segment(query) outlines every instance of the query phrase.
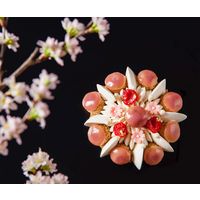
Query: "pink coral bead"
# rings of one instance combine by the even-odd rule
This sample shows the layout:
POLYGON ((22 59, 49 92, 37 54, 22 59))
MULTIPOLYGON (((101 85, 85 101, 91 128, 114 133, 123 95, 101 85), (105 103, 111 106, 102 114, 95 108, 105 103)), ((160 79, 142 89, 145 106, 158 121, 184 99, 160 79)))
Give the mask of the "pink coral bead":
POLYGON ((157 75, 152 71, 150 70, 142 70, 138 75, 138 82, 143 86, 149 89, 153 89, 156 86, 158 79, 157 75))
POLYGON ((156 165, 160 163, 164 156, 164 152, 162 148, 157 145, 153 144, 151 144, 145 149, 144 154, 144 161, 149 165, 156 165))
POLYGON ((118 72, 115 72, 110 74, 106 77, 105 82, 105 84, 108 89, 113 92, 118 92, 126 86, 126 77, 122 74, 118 72))
POLYGON ((145 126, 149 117, 149 115, 147 111, 145 111, 145 109, 139 106, 133 106, 135 107, 130 107, 126 114, 126 118, 128 125, 130 125, 132 127, 141 127, 145 126))
POLYGON ((86 111, 87 110, 88 112, 92 112, 94 111, 102 104, 102 100, 101 95, 97 92, 91 92, 87 93, 84 97, 82 101, 82 104, 86 111))
POLYGON ((116 147, 111 151, 110 156, 111 160, 116 164, 119 165, 123 165, 129 163, 131 159, 131 153, 129 149, 129 148, 124 145, 123 145, 116 147))
POLYGON ((169 142, 173 143, 175 142, 179 139, 180 135, 180 127, 178 123, 179 122, 174 121, 171 121, 167 122, 164 126, 162 130, 161 128, 161 135, 169 142))
POLYGON ((106 130, 106 128, 102 125, 94 124, 89 128, 88 133, 88 138, 91 143, 96 146, 100 146, 104 144, 106 141, 108 137, 108 133, 109 134, 106 130))
POLYGON ((182 98, 178 93, 172 92, 167 92, 163 97, 161 103, 165 109, 166 110, 172 112, 179 112, 177 111, 181 110, 182 106, 183 106, 183 102, 182 98))

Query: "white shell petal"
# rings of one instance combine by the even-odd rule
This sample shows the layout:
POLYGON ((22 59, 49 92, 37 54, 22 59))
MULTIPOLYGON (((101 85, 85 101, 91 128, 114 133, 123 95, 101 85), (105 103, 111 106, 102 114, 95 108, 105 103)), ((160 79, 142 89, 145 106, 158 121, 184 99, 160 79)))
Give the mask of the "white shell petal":
POLYGON ((174 120, 178 122, 184 121, 187 117, 185 114, 173 112, 166 112, 162 115, 162 119, 165 121, 174 120))
POLYGON ((156 99, 166 92, 166 79, 165 79, 161 81, 154 89, 150 94, 148 97, 148 101, 152 101, 156 99))
POLYGON ((116 137, 112 137, 103 147, 101 151, 100 157, 103 157, 109 154, 109 153, 118 143, 120 139, 120 137, 118 136, 114 136, 116 137))
POLYGON ((151 136, 154 142, 165 150, 165 151, 170 152, 174 152, 173 148, 171 146, 165 139, 161 137, 159 133, 151 133, 151 136))
POLYGON ((139 102, 143 101, 145 97, 146 91, 145 87, 142 87, 140 91, 140 97, 139 102))
POLYGON ((100 124, 109 125, 110 123, 110 119, 107 117, 103 115, 95 115, 93 116, 92 116, 86 121, 84 125, 87 126, 91 126, 93 124, 100 124))
POLYGON ((95 85, 97 86, 97 89, 98 91, 106 101, 111 102, 115 102, 116 99, 115 98, 113 94, 111 93, 113 92, 111 92, 103 86, 99 84, 95 85))
POLYGON ((134 164, 137 168, 138 169, 140 170, 142 166, 143 160, 144 146, 143 144, 136 144, 134 149, 133 152, 133 162, 134 164))
POLYGON ((132 151, 133 149, 135 144, 133 140, 130 140, 129 146, 132 151))
POLYGON ((137 86, 136 76, 132 70, 128 67, 127 66, 126 73, 128 88, 131 89, 136 90, 137 86))
POLYGON ((119 143, 121 144, 124 140, 124 138, 120 138, 119 143))
POLYGON ((128 135, 126 137, 124 142, 126 146, 128 146, 130 142, 131 136, 131 134, 129 132, 128 135))
POLYGON ((147 141, 152 142, 153 142, 153 141, 149 133, 150 132, 147 132, 145 133, 147 141))

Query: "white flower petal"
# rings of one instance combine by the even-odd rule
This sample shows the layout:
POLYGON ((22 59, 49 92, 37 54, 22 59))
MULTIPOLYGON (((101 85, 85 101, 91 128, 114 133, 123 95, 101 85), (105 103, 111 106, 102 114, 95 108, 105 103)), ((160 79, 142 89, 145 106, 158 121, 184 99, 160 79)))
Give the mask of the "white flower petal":
POLYGON ((107 89, 101 85, 97 84, 97 89, 98 91, 106 101, 111 102, 115 102, 116 101, 115 96, 111 93, 113 92, 111 92, 107 89))
POLYGON ((109 154, 109 153, 118 143, 120 139, 120 137, 118 136, 114 136, 116 137, 112 137, 104 146, 101 151, 100 157, 103 157, 109 154))
POLYGON ((103 115, 95 115, 93 116, 92 116, 86 121, 84 125, 87 126, 91 126, 93 124, 100 124, 109 125, 110 123, 110 119, 107 117, 103 115))
POLYGON ((185 114, 173 112, 166 112, 162 115, 162 119, 165 121, 174 120, 178 122, 180 122, 184 121, 187 117, 185 114))
POLYGON ((166 79, 165 79, 161 81, 154 89, 150 94, 148 97, 148 101, 152 101, 156 99, 166 92, 166 79))
POLYGON ((131 89, 136 90, 137 86, 136 76, 132 70, 128 67, 127 66, 126 73, 128 88, 131 89))
POLYGON ((151 136, 154 142, 165 150, 165 151, 170 152, 174 152, 173 148, 171 146, 165 139, 161 137, 159 133, 151 133, 151 136))
POLYGON ((134 149, 133 152, 133 162, 134 164, 137 168, 138 169, 140 170, 142 166, 143 160, 144 148, 144 144, 136 144, 134 149))

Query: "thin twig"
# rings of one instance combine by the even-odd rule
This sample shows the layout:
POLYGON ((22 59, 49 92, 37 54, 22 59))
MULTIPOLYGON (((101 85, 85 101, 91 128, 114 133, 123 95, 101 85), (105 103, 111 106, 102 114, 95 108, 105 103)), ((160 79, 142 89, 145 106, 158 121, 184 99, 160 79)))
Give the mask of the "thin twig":
MULTIPOLYGON (((4 55, 6 47, 5 44, 1 44, 0 59, 0 83, 2 79, 2 73, 3 75, 2 68, 2 67, 4 59, 4 55)), ((3 41, 5 38, 5 31, 6 31, 5 27, 2 27, 3 41)))
MULTIPOLYGON (((41 62, 42 61, 36 60, 35 59, 35 58, 39 50, 39 49, 40 48, 36 47, 29 57, 22 63, 23 64, 19 66, 16 71, 13 72, 9 77, 15 76, 13 77, 17 78, 20 75, 26 70, 30 67, 41 62)), ((6 86, 2 83, 0 86, 0 90, 3 90, 5 87, 6 86)))

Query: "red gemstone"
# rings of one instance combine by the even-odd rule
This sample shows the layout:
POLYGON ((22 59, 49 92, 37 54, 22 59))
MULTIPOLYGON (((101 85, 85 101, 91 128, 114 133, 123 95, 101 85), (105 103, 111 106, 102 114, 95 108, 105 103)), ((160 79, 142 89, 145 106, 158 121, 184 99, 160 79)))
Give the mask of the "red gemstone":
POLYGON ((162 123, 161 122, 158 118, 159 117, 154 116, 152 117, 148 120, 146 124, 146 128, 148 129, 153 133, 157 133, 161 128, 162 123))
POLYGON ((120 122, 114 125, 114 129, 112 130, 114 130, 114 134, 117 136, 124 137, 128 134, 127 127, 123 122, 120 122))
POLYGON ((135 104, 138 100, 139 99, 138 95, 135 90, 129 89, 127 89, 123 91, 122 99, 124 103, 124 104, 129 105, 135 104))

